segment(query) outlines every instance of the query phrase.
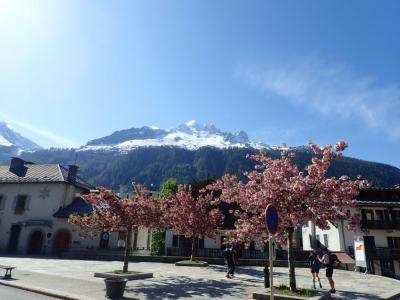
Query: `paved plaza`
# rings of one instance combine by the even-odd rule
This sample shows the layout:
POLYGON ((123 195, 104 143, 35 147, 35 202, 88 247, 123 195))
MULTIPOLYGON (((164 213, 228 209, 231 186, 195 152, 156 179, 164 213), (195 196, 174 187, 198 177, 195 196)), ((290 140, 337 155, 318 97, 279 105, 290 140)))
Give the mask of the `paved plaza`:
MULTIPOLYGON (((206 268, 184 267, 177 267, 172 264, 140 262, 129 264, 129 269, 133 271, 154 272, 154 278, 141 280, 129 281, 126 288, 125 299, 240 299, 251 299, 252 291, 260 291, 263 287, 263 267, 238 267, 235 279, 226 279, 224 266, 212 265, 206 268)), ((8 284, 25 288, 40 290, 51 296, 59 295, 66 298, 87 300, 104 299, 105 292, 103 279, 93 277, 94 272, 110 271, 122 268, 122 262, 116 261, 91 261, 33 258, 18 258, 0 257, 0 264, 17 266, 17 268, 13 273, 14 280, 7 282, 8 284)), ((349 271, 335 270, 334 278, 337 284, 338 292, 334 299, 385 299, 389 293, 400 292, 400 281, 373 275, 365 275, 349 271)), ((298 286, 309 288, 311 283, 308 269, 296 268, 296 275, 298 286)), ((274 268, 275 284, 288 284, 287 268, 274 268)), ((323 291, 326 292, 328 288, 328 283, 322 270, 323 291)), ((3 279, 0 283, 5 283, 3 279)))

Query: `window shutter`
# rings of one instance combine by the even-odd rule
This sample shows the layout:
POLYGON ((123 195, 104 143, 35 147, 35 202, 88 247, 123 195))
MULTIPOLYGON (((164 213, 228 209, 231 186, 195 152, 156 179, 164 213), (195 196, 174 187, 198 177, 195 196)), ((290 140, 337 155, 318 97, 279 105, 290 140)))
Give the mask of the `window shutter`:
POLYGON ((12 210, 15 211, 18 197, 19 196, 15 196, 12 204, 12 210))
POLYGON ((5 203, 6 199, 5 195, 0 195, 0 210, 3 210, 5 206, 5 203))

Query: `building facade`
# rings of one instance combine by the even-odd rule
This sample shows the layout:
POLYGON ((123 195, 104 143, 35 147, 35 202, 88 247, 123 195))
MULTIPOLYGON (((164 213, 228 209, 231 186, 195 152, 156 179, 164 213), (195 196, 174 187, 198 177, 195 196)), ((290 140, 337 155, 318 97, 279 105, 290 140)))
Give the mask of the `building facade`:
POLYGON ((80 229, 68 223, 66 218, 57 216, 58 212, 74 203, 84 203, 86 210, 91 208, 78 196, 88 193, 93 187, 77 176, 78 166, 72 165, 67 168, 57 164, 36 164, 17 158, 12 158, 10 165, 0 165, 0 252, 9 254, 44 255, 59 255, 73 246, 81 245, 82 241, 86 246, 94 245, 95 241, 81 238, 80 229))
MULTIPOLYGON (((316 237, 320 247, 326 246, 332 251, 346 251, 350 256, 354 255, 354 239, 358 236, 363 237, 366 257, 367 269, 370 273, 395 278, 400 278, 400 188, 389 189, 383 188, 369 188, 361 191, 358 200, 358 204, 361 216, 361 221, 360 228, 354 232, 346 229, 346 222, 330 223, 330 230, 322 230, 316 227, 316 237)), ((311 222, 302 227, 303 243, 303 250, 311 250, 311 222)))

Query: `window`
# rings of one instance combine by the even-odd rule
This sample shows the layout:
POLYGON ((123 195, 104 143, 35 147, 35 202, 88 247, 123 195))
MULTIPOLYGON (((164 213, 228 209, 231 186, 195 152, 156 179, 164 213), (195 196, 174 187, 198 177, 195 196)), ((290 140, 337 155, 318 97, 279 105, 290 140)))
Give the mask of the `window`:
POLYGON ((329 248, 328 239, 328 234, 325 234, 323 235, 324 239, 324 243, 325 247, 329 248))
POLYGON ((204 238, 200 239, 198 241, 198 248, 200 249, 204 249, 204 238))
POLYGON ((309 226, 309 222, 305 222, 303 225, 304 228, 308 228, 309 226))
POLYGON ((175 248, 179 247, 179 235, 173 235, 172 247, 177 247, 175 248))
POLYGON ((381 210, 377 210, 375 211, 376 215, 376 219, 377 221, 381 221, 381 223, 384 219, 383 211, 381 210))
POLYGON ((388 243, 388 247, 391 248, 400 249, 400 237, 387 237, 388 243))
POLYGON ((374 218, 373 211, 371 210, 363 210, 362 212, 365 216, 365 220, 370 221, 374 220, 374 218))
POLYGON ((400 210, 393 210, 392 213, 393 222, 400 223, 400 210))
POLYGON ((252 241, 249 246, 249 250, 255 250, 255 243, 256 242, 252 241))
POLYGON ((125 241, 127 236, 127 232, 125 231, 119 231, 118 234, 118 240, 122 240, 125 241))
POLYGON ((27 195, 18 195, 16 200, 15 213, 16 214, 23 214, 26 209, 27 197, 27 195))
POLYGON ((6 198, 4 195, 0 195, 0 210, 3 210, 5 206, 5 202, 6 198))
POLYGON ((376 220, 379 222, 386 223, 390 222, 389 213, 389 211, 387 210, 376 210, 375 212, 376 216, 376 220))

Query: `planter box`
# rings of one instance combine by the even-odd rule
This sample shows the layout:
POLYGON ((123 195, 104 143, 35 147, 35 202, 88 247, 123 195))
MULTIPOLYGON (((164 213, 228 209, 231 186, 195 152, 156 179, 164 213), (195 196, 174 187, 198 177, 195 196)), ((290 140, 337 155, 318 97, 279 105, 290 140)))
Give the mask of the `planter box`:
POLYGON ((207 267, 208 265, 208 263, 204 261, 194 263, 190 263, 185 261, 180 261, 175 263, 175 266, 181 266, 198 267, 207 267))
MULTIPOLYGON (((318 293, 318 295, 311 297, 292 296, 280 294, 275 293, 274 291, 274 300, 318 300, 322 298, 323 294, 318 293)), ((252 295, 253 299, 265 300, 269 300, 270 298, 270 290, 269 288, 265 288, 265 289, 255 292, 252 295)))
POLYGON ((95 272, 94 275, 94 277, 106 278, 125 278, 129 280, 134 280, 141 279, 152 278, 153 277, 153 273, 136 272, 131 274, 117 274, 110 272, 95 272))

